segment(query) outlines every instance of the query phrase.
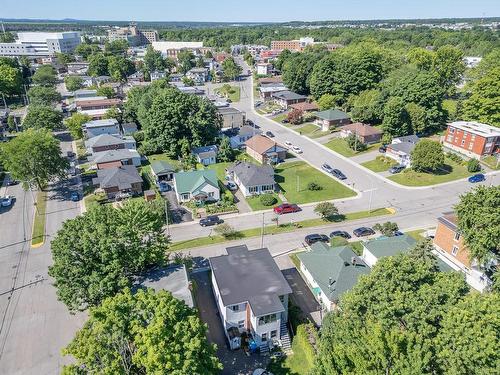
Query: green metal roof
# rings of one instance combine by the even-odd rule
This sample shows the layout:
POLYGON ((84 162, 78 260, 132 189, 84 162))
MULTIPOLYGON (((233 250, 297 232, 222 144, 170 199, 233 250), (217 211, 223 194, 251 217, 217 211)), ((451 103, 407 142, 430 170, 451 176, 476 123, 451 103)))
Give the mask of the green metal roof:
POLYGON ((387 237, 380 237, 366 242, 362 245, 369 250, 375 257, 379 258, 387 256, 394 256, 401 253, 406 253, 412 248, 413 248, 417 241, 410 236, 405 234, 401 236, 387 237))
POLYGON ((311 245, 311 251, 298 254, 296 255, 307 269, 324 294, 328 296, 331 301, 338 301, 339 297, 354 286, 361 275, 370 273, 370 269, 353 251, 349 246, 336 247, 332 248, 325 244, 319 242, 311 245), (333 283, 330 285, 330 278, 333 283), (355 259, 355 264, 352 263, 355 259))
POLYGON ((161 174, 164 173, 174 172, 175 170, 170 164, 165 161, 161 160, 156 160, 158 161, 153 161, 151 164, 151 168, 155 175, 161 174))
POLYGON ((193 195, 197 195, 206 184, 212 185, 214 187, 218 188, 218 182, 215 170, 204 169, 206 170, 199 170, 184 172, 175 173, 174 176, 176 188, 178 194, 186 193, 190 193, 193 195))
POLYGON ((349 116, 344 112, 337 109, 328 109, 330 110, 321 111, 316 113, 315 115, 321 119, 331 121, 345 119, 349 119, 349 116))

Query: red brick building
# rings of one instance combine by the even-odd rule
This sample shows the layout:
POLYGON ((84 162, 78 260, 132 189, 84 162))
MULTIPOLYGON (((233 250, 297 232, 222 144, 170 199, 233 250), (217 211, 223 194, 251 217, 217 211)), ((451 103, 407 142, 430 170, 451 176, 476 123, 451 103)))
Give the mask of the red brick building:
POLYGON ((463 154, 468 157, 479 159, 483 156, 499 154, 500 150, 500 129, 489 125, 477 122, 459 121, 449 123, 443 139, 443 146, 453 151, 463 154))

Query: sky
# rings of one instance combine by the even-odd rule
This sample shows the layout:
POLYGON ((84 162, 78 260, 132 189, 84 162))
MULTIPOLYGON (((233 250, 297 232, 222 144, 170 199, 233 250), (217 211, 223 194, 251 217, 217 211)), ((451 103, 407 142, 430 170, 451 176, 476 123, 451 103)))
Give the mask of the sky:
POLYGON ((500 16, 500 0, 329 0, 156 0, 0 0, 0 18, 64 19, 126 21, 195 21, 218 22, 282 22, 298 20, 303 21, 334 20, 404 19, 433 18, 496 17, 500 16))

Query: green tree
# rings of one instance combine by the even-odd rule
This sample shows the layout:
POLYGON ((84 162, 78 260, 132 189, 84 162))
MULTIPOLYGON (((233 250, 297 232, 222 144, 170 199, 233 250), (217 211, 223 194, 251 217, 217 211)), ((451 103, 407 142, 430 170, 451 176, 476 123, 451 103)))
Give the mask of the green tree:
POLYGON ((0 64, 0 95, 10 96, 18 94, 21 92, 22 82, 22 78, 21 73, 18 69, 13 67, 6 64, 0 64))
POLYGON ((396 223, 388 221, 382 224, 378 223, 373 226, 373 229, 380 231, 382 235, 389 237, 390 237, 394 236, 399 229, 397 223, 396 223))
POLYGON ((128 59, 121 56, 111 56, 107 58, 108 64, 107 69, 111 77, 116 81, 122 81, 122 82, 126 81, 128 75, 134 73, 135 69, 133 63, 128 59))
POLYGON ((450 308, 444 316, 442 323, 442 328, 437 338, 436 350, 439 363, 443 370, 443 374, 463 375, 472 374, 489 374, 498 373, 500 364, 500 353, 498 349, 500 345, 500 293, 472 293, 450 308))
POLYGON ((101 87, 97 88, 97 95, 100 96, 104 96, 109 99, 112 98, 114 98, 116 95, 115 91, 112 87, 108 86, 99 86, 101 87))
POLYGON ((357 152, 359 152, 363 151, 367 149, 367 145, 362 142, 356 134, 349 134, 345 139, 346 142, 349 148, 357 152))
POLYGON ((11 132, 13 132, 17 130, 16 122, 13 115, 9 115, 7 119, 8 130, 11 132))
POLYGON ((481 167, 480 163, 477 159, 471 158, 467 163, 467 168, 469 172, 473 173, 481 171, 481 167))
POLYGON ((38 105, 34 104, 29 106, 27 114, 22 123, 24 129, 33 128, 37 129, 44 128, 51 130, 57 129, 62 126, 62 121, 63 117, 61 112, 54 109, 48 106, 44 105, 38 105))
POLYGON ((167 239, 163 232, 164 215, 152 204, 143 200, 129 200, 119 209, 104 205, 92 207, 82 215, 66 221, 51 243, 52 255, 54 263, 49 269, 49 274, 54 277, 58 297, 71 311, 82 310, 100 304, 103 299, 115 295, 119 290, 131 286, 134 277, 154 265, 163 264, 166 260, 167 239))
POLYGON ((89 65, 88 72, 89 76, 98 76, 109 75, 108 64, 108 60, 106 56, 102 53, 92 53, 88 58, 89 65))
POLYGON ((194 58, 195 58, 193 53, 189 50, 182 50, 177 54, 178 66, 179 72, 183 74, 187 73, 194 66, 193 62, 194 58))
POLYGON ((70 355, 76 359, 76 364, 70 365, 63 369, 63 373, 72 374, 90 374, 94 373, 111 374, 164 374, 181 375, 190 373, 195 374, 217 374, 223 368, 215 354, 216 345, 208 343, 206 336, 207 326, 202 323, 195 310, 189 307, 182 301, 172 296, 170 292, 163 290, 155 293, 153 289, 140 290, 133 295, 128 288, 115 296, 105 299, 100 306, 90 309, 89 318, 70 344, 63 351, 63 355, 70 355))
MULTIPOLYGON (((325 55, 323 53, 293 53, 284 63, 281 70, 282 70, 283 81, 290 90, 302 94, 309 94, 310 88, 310 78, 313 68, 318 61, 318 59, 325 55)), ((317 99, 321 96, 318 92, 317 99)))
POLYGON ((65 126, 67 127, 70 132, 71 136, 75 139, 79 139, 83 138, 83 125, 88 122, 91 121, 91 117, 88 115, 76 112, 78 113, 71 114, 73 115, 64 121, 65 126))
POLYGON ((417 104, 413 103, 408 103, 405 108, 409 118, 411 125, 411 127, 415 133, 421 133, 425 131, 427 127, 426 124, 426 109, 421 106, 417 104))
POLYGON ((103 119, 115 119, 120 122, 122 121, 122 116, 121 111, 115 106, 113 106, 107 110, 103 116, 103 119))
POLYGON ((28 91, 28 95, 31 105, 41 105, 50 106, 62 100, 61 95, 57 92, 55 88, 50 86, 34 86, 28 91))
POLYGON ((101 52, 101 50, 98 45, 94 44, 86 43, 82 43, 77 46, 74 51, 76 55, 79 55, 86 59, 91 55, 96 53, 101 52))
POLYGON ((383 100, 381 91, 374 89, 370 90, 365 90, 350 99, 352 119, 359 122, 371 124, 378 124, 382 122, 383 112, 383 100))
POLYGON ((63 65, 66 65, 70 63, 75 61, 75 59, 73 55, 68 53, 56 53, 56 57, 58 62, 63 65))
POLYGON ((411 154, 412 165, 412 169, 419 172, 430 172, 435 171, 443 167, 444 161, 444 154, 442 146, 439 142, 433 141, 429 139, 423 139, 417 143, 414 149, 411 154))
POLYGON ((234 161, 235 154, 234 151, 231 146, 230 141, 228 137, 223 137, 220 144, 218 151, 217 156, 220 162, 229 162, 234 161))
POLYGON ((450 45, 440 46, 436 51, 433 61, 433 70, 438 74, 440 82, 449 94, 453 94, 455 91, 455 85, 459 83, 462 78, 465 71, 464 54, 460 49, 450 45))
POLYGON ((410 134, 412 132, 411 123, 403 98, 395 96, 392 96, 386 103, 383 110, 383 120, 382 125, 384 132, 392 137, 403 136, 410 134))
POLYGON ((227 80, 236 80, 242 72, 242 67, 236 63, 233 57, 227 57, 222 63, 223 77, 227 80))
POLYGON ((4 32, 0 34, 0 43, 11 43, 15 42, 15 40, 14 35, 10 32, 4 32))
POLYGON ((127 41, 122 39, 118 40, 116 40, 109 42, 109 41, 105 43, 105 50, 106 54, 110 55, 114 55, 123 56, 127 51, 129 47, 129 45, 127 41))
POLYGON ((407 58, 409 63, 414 64, 418 68, 424 70, 430 71, 432 69, 433 65, 434 56, 434 52, 424 48, 418 47, 411 49, 408 53, 407 58))
POLYGON ((338 208, 331 202, 321 202, 316 205, 314 209, 314 212, 319 215, 322 219, 329 219, 339 214, 338 208))
POLYGON ((236 233, 237 233, 235 229, 227 223, 224 223, 217 225, 214 229, 215 232, 220 235, 226 238, 231 238, 235 237, 236 233))
POLYGON ((433 264, 437 272, 438 269, 437 266, 437 256, 433 253, 434 249, 433 243, 430 238, 425 238, 425 239, 418 241, 413 248, 409 251, 409 256, 414 258, 420 261, 428 262, 429 264, 433 264))
POLYGON ((465 194, 460 197, 460 201, 455 207, 458 218, 458 225, 461 234, 469 251, 471 261, 477 260, 480 265, 484 264, 497 255, 500 250, 500 186, 493 186, 489 187, 481 186, 465 194))
POLYGON ((166 69, 165 61, 162 56, 161 52, 154 50, 152 46, 148 46, 144 58, 144 70, 150 73, 154 71, 158 71, 166 69))
POLYGON ((64 79, 65 86, 68 91, 75 91, 81 89, 83 86, 83 80, 81 76, 66 76, 64 79))
POLYGON ((471 85, 471 95, 468 99, 464 101, 462 111, 464 120, 475 120, 495 126, 500 127, 500 81, 498 78, 500 75, 500 67, 494 68, 489 71, 471 85))
POLYGON ((1 159, 6 170, 8 170, 13 178, 22 181, 24 188, 35 187, 42 190, 48 183, 60 178, 65 178, 68 165, 67 160, 61 156, 59 141, 53 137, 51 133, 45 129, 28 129, 10 141, 2 145, 0 152, 1 159))
POLYGON ((281 71, 285 62, 292 56, 292 52, 290 50, 286 49, 282 51, 281 52, 277 58, 274 63, 274 67, 278 70, 281 71))
POLYGON ((54 68, 50 65, 42 65, 41 67, 37 69, 35 73, 33 74, 32 79, 33 83, 43 86, 54 86, 57 82, 56 72, 54 68))
POLYGON ((325 110, 334 108, 336 104, 336 100, 334 96, 330 94, 324 94, 317 100, 317 104, 320 110, 325 110))

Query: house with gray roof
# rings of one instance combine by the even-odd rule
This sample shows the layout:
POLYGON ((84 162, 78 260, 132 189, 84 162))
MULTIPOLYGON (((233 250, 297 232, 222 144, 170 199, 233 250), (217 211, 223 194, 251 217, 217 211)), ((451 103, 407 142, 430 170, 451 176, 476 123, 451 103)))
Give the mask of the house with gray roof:
POLYGON ((163 160, 156 160, 151 163, 151 171, 153 175, 157 181, 170 181, 174 178, 173 177, 175 171, 175 168, 170 165, 170 164, 163 160))
POLYGON ((216 145, 211 145, 209 146, 205 146, 194 148, 193 148, 191 152, 196 158, 197 162, 204 165, 205 166, 213 164, 217 163, 216 162, 217 155, 218 149, 216 145))
POLYGON ((387 145, 386 151, 385 155, 395 160, 400 164, 406 167, 411 167, 411 154, 419 140, 420 140, 418 136, 414 135, 405 136, 396 138, 392 140, 391 144, 387 145))
POLYGON ((328 244, 317 242, 312 245, 310 251, 297 254, 300 264, 299 269, 303 278, 324 310, 331 311, 337 308, 339 300, 343 294, 351 289, 357 282, 359 277, 370 272, 370 268, 354 252, 350 246, 343 246, 331 248, 328 244))
POLYGON ((228 340, 232 349, 239 347, 239 336, 232 334, 236 331, 240 333, 246 332, 251 334, 257 345, 265 349, 269 341, 279 342, 287 339, 288 333, 286 326, 288 318, 288 297, 292 290, 282 274, 267 248, 249 250, 246 245, 226 248, 227 255, 213 257, 209 259, 212 275, 212 285, 220 317, 228 340))
POLYGON ((288 106, 294 104, 304 102, 307 100, 307 96, 302 95, 288 90, 284 91, 277 92, 272 94, 271 97, 275 102, 285 109, 288 109, 288 106))
POLYGON ((269 165, 264 165, 260 166, 249 162, 237 162, 228 169, 228 175, 236 184, 245 197, 267 193, 274 193, 276 186, 273 167, 269 165))
POLYGON ((97 186, 104 191, 109 199, 114 199, 118 193, 130 193, 134 195, 142 194, 142 183, 143 181, 135 166, 131 165, 122 165, 122 166, 105 169, 101 169, 97 171, 97 177, 92 180, 94 186, 97 186))
POLYGON ((89 158, 89 162, 93 165, 95 165, 97 169, 103 169, 115 167, 123 165, 132 165, 137 167, 141 166, 141 158, 139 154, 136 150, 126 149, 114 149, 100 152, 96 152, 89 158))
POLYGON ((120 133, 119 122, 115 119, 102 119, 100 120, 95 120, 87 122, 83 125, 86 136, 89 139, 102 134, 119 135, 120 133))
POLYGON ((230 144, 233 149, 239 149, 245 147, 245 142, 254 136, 260 134, 262 134, 262 130, 253 126, 245 125, 237 129, 237 133, 230 137, 230 144))
POLYGON ((216 172, 213 170, 204 169, 206 170, 197 170, 174 173, 174 183, 176 196, 179 202, 187 202, 191 200, 204 201, 218 201, 220 198, 220 192, 216 172))
POLYGON ((136 149, 136 143, 134 138, 130 136, 123 137, 119 135, 101 134, 97 136, 89 139, 84 142, 88 153, 100 152, 109 150, 124 149, 136 149))

